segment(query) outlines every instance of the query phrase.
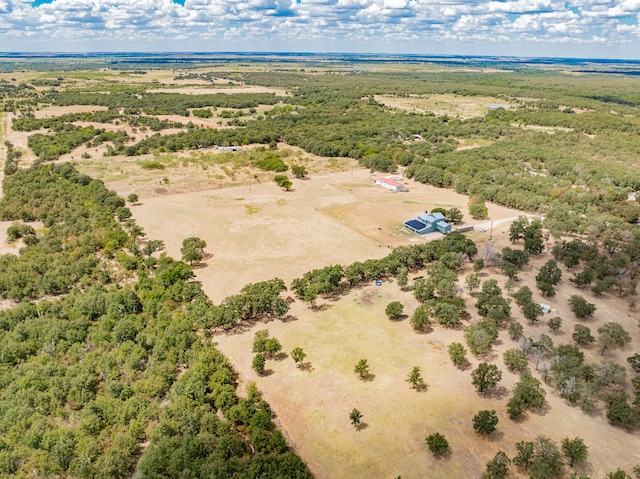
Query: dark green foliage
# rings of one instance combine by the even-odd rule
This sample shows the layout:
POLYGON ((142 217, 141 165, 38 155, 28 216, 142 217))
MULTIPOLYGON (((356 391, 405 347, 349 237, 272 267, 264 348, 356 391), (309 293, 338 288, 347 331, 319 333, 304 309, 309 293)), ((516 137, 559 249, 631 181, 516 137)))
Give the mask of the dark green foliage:
POLYGON ((369 368, 368 361, 365 359, 360 359, 354 368, 354 372, 358 375, 360 379, 365 380, 369 379, 373 376, 369 368))
POLYGON ((417 390, 421 390, 425 389, 425 383, 423 378, 421 374, 421 370, 419 366, 414 366, 410 372, 406 380, 413 388, 417 390))
POLYGON ((575 462, 584 462, 588 457, 588 447, 584 443, 583 439, 577 437, 573 439, 567 438, 563 439, 561 445, 563 455, 570 461, 570 467, 573 467, 575 462))
POLYGON ((631 367, 635 372, 640 374, 640 353, 637 353, 633 355, 628 357, 627 360, 631 367))
POLYGON ((578 324, 574 325, 574 332, 572 335, 573 340, 578 344, 583 345, 589 344, 595 342, 595 338, 591 334, 591 330, 589 327, 578 324))
POLYGON ((607 473, 605 477, 605 479, 633 479, 628 475, 625 470, 619 468, 615 470, 617 471, 612 471, 607 473))
POLYGON ((464 337, 467 344, 472 352, 477 355, 484 355, 488 353, 498 336, 498 330, 494 321, 486 319, 464 328, 464 337))
POLYGON ((621 348, 625 345, 631 342, 631 337, 625 329, 618 322, 609 322, 598 328, 599 336, 597 340, 600 352, 601 355, 610 349, 621 348))
POLYGON ((421 305, 417 307, 410 319, 410 323, 413 328, 418 331, 424 331, 431 323, 429 315, 428 309, 425 305, 421 305))
POLYGON ((543 406, 546 394, 545 390, 541 387, 541 383, 527 372, 523 372, 520 377, 520 381, 514 386, 513 393, 507 404, 507 413, 511 419, 515 419, 521 417, 526 410, 531 408, 535 409, 543 406))
POLYGON ((480 315, 484 317, 489 317, 499 323, 505 320, 511 315, 510 301, 502 296, 502 292, 496 280, 487 280, 483 284, 477 299, 476 306, 480 315))
POLYGON ((288 166, 284 163, 281 157, 277 155, 268 155, 256 161, 255 160, 255 165, 259 168, 263 170, 268 171, 283 172, 288 170, 288 166))
POLYGON ((252 362, 252 369, 257 373, 261 375, 264 373, 265 369, 266 362, 266 358, 264 354, 260 353, 258 353, 254 355, 252 362))
POLYGON ((550 330, 555 332, 559 330, 561 330, 560 329, 562 325, 562 318, 558 316, 557 316, 550 318, 547 322, 547 324, 550 330))
MULTIPOLYGON (((128 288, 109 283, 112 263, 100 261, 103 255, 127 255, 123 247, 130 239, 113 217, 116 210, 124 204, 101 183, 85 178, 67 165, 21 170, 5 180, 5 195, 0 206, 5 217, 40 219, 48 226, 40 243, 22 250, 21 257, 3 258, 2 274, 12 274, 12 264, 28 272, 30 260, 35 268, 47 268, 69 282, 68 294, 56 300, 23 301, 15 307, 0 312, 0 354, 3 359, 3 386, 0 392, 0 429, 4 430, 2 447, 7 457, 20 457, 9 474, 16 477, 32 474, 34 469, 44 474, 68 477, 128 477, 136 464, 142 475, 182 478, 187 470, 194 471, 194 478, 215 470, 248 476, 254 471, 278 471, 279 477, 311 477, 304 464, 288 448, 281 433, 275 430, 268 405, 253 391, 246 400, 236 397, 235 374, 227 360, 203 337, 198 336, 189 309, 197 302, 207 310, 200 287, 188 281, 193 273, 189 266, 163 255, 151 268, 143 266, 128 288), (250 454, 239 431, 243 430, 257 451, 250 454), (86 268, 82 275, 72 273, 79 267, 86 268), (215 413, 219 409, 227 419, 220 419, 215 413), (37 255, 29 257, 29 250, 37 250, 37 255)), ((43 286, 59 281, 44 270, 43 286)), ((31 283, 33 297, 40 297, 39 285, 31 283)))
POLYGON ((544 246, 542 238, 542 226, 541 222, 536 220, 530 223, 524 230, 524 250, 528 253, 532 255, 537 255, 543 252, 544 246))
POLYGON ((513 348, 506 351, 503 355, 503 360, 508 369, 512 372, 516 372, 520 373, 526 370, 528 366, 528 362, 527 358, 525 354, 522 350, 513 348))
POLYGON ((514 340, 518 340, 521 336, 522 338, 523 329, 523 325, 516 321, 511 321, 508 326, 508 330, 509 336, 514 340))
POLYGON ((495 410, 481 410, 474 416, 472 421, 474 430, 479 434, 484 435, 490 434, 495 431, 496 426, 498 423, 498 418, 495 410))
POLYGON ((354 408, 350 413, 349 417, 352 425, 353 425, 358 431, 361 425, 362 415, 362 414, 358 409, 354 408))
POLYGON ((466 351, 463 345, 460 343, 454 342, 456 343, 451 343, 448 347, 448 352, 451 360, 456 367, 464 367, 468 364, 468 360, 466 356, 466 351))
POLYGON ((513 459, 513 464, 528 471, 531 479, 543 479, 560 477, 563 469, 562 456, 556 443, 547 437, 543 436, 538 436, 534 442, 523 441, 516 443, 516 448, 519 452, 513 459))
POLYGON ((499 451, 492 460, 487 463, 485 471, 481 477, 484 479, 505 479, 509 474, 509 465, 511 464, 511 460, 508 457, 503 451, 499 451))
POLYGON ((385 309, 385 313, 389 319, 395 319, 399 317, 403 314, 404 306, 401 302, 397 301, 393 301, 387 305, 385 309))
POLYGON ((483 362, 478 365, 478 367, 472 371, 471 375, 473 384, 478 392, 482 393, 489 389, 494 388, 502 378, 502 373, 498 367, 492 364, 483 362))
POLYGON ((596 310, 595 304, 590 303, 583 297, 579 295, 571 295, 569 299, 569 304, 572 311, 577 318, 582 319, 590 318, 596 310))
POLYGON ((298 367, 301 367, 302 363, 306 357, 307 356, 303 349, 299 347, 295 347, 291 352, 291 356, 294 361, 298 367))
POLYGON ((536 276, 536 285, 545 296, 555 296, 555 291, 554 287, 560 282, 562 274, 557 264, 554 260, 550 260, 542 266, 536 276))
POLYGON ((429 449, 434 456, 438 457, 443 455, 447 453, 449 449, 449 444, 444 435, 436 432, 429 435, 425 440, 427 444, 429 449))
POLYGON ((204 248, 208 245, 205 241, 199 238, 195 237, 184 238, 181 248, 181 253, 183 261, 188 262, 192 265, 200 261, 204 258, 204 248))
POLYGON ((307 174, 307 170, 305 166, 303 165, 296 164, 292 164, 291 167, 291 171, 293 175, 297 178, 304 178, 307 174))

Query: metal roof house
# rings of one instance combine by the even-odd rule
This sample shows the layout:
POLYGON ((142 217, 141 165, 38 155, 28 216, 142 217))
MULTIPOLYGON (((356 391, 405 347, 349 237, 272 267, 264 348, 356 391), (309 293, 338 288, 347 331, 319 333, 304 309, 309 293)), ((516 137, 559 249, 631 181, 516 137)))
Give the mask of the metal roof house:
POLYGON ((383 187, 395 192, 404 191, 408 190, 403 184, 388 178, 379 178, 375 180, 375 184, 383 187))
POLYGON ((446 222, 444 216, 440 213, 431 213, 425 212, 420 214, 415 218, 411 219, 404 222, 405 227, 414 233, 422 235, 433 232, 438 231, 444 234, 451 232, 452 228, 450 224, 446 222))

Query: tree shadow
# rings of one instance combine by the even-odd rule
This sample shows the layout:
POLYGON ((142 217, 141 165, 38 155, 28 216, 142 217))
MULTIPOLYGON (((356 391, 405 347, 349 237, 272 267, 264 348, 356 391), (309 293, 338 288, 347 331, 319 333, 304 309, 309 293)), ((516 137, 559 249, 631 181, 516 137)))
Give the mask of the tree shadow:
POLYGON ((374 380, 376 376, 376 375, 372 373, 369 373, 365 375, 359 375, 359 377, 362 381, 366 382, 370 382, 374 380))
POLYGON ((259 376, 264 377, 268 377, 275 373, 274 372, 272 369, 266 369, 261 373, 259 373, 259 376))
POLYGON ((303 362, 298 364, 298 369, 308 372, 311 372, 316 369, 313 367, 311 362, 303 362))
POLYGON ((409 316, 405 314, 401 314, 401 315, 390 317, 389 320, 395 323, 396 322, 401 322, 409 318, 409 316))
POLYGON ((422 383, 415 386, 412 386, 413 389, 418 392, 426 392, 429 388, 429 387, 426 383, 422 383))
POLYGON ((295 316, 289 314, 279 317, 280 321, 284 323, 288 323, 294 321, 298 321, 296 320, 300 319, 295 316))
POLYGON ((472 367, 471 363, 467 360, 465 360, 465 362, 460 364, 454 365, 457 369, 461 371, 465 371, 472 367))
POLYGON ((497 386, 488 389, 479 394, 485 398, 497 399, 503 399, 509 395, 509 391, 506 387, 502 386, 497 386))
POLYGON ((279 352, 271 358, 269 358, 279 362, 282 361, 288 357, 288 354, 284 352, 279 352))
POLYGON ((366 422, 359 422, 355 427, 356 431, 358 431, 358 432, 365 429, 369 427, 368 423, 366 422))

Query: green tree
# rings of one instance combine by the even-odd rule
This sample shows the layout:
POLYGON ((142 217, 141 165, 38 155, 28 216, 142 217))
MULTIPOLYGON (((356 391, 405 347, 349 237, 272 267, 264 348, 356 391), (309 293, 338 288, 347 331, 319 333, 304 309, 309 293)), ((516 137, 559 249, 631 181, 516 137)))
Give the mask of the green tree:
POLYGON ((397 301, 393 301, 388 304, 385 309, 385 313, 389 319, 396 319, 403 314, 404 306, 401 302, 397 301))
POLYGON ((550 260, 542 266, 536 276, 536 285, 542 292, 546 296, 555 296, 555 291, 554 287, 560 282, 562 274, 555 260, 550 260))
POLYGON ((495 410, 481 410, 474 416, 472 421, 474 430, 479 434, 484 435, 488 435, 495 431, 496 427, 498 423, 498 418, 495 410))
POLYGON ((578 319, 584 319, 592 317, 596 309, 595 304, 590 303, 583 297, 579 295, 571 295, 569 299, 569 303, 571 310, 578 319))
POLYGON ((457 367, 465 367, 469 363, 466 354, 466 350, 462 344, 457 342, 453 342, 448 346, 448 350, 449 356, 453 364, 457 367))
POLYGON ((473 267, 473 271, 476 273, 480 272, 484 267, 485 265, 484 259, 482 258, 477 258, 474 262, 473 267))
POLYGON ((261 353, 256 353, 252 361, 252 368, 255 371, 260 375, 261 375, 265 372, 266 359, 265 355, 261 353))
POLYGON ((453 207, 455 208, 447 209, 444 215, 448 222, 455 224, 459 224, 463 219, 463 215, 462 211, 458 208, 453 207))
POLYGON ((541 408, 544 404, 546 395, 546 391, 542 388, 541 383, 528 372, 523 372, 520 376, 520 381, 514 386, 512 396, 507 404, 507 411, 510 418, 515 419, 521 417, 524 412, 530 408, 541 408))
POLYGON ((559 330, 561 330, 560 329, 562 325, 562 318, 558 316, 557 316, 550 318, 547 322, 547 324, 550 330, 555 332, 559 330))
POLYGON ((482 479, 505 479, 509 474, 509 466, 511 463, 511 461, 506 454, 502 451, 498 451, 492 460, 487 463, 485 471, 482 476, 482 479))
POLYGON ((542 229, 542 222, 535 220, 528 225, 525 229, 524 234, 524 250, 528 253, 532 255, 537 255, 543 252, 544 247, 542 229))
POLYGON ((396 275, 396 279, 398 283, 398 286, 403 290, 405 289, 408 284, 408 269, 404 266, 403 266, 398 269, 398 271, 396 275))
POLYGON ((481 282, 479 278, 476 273, 472 273, 468 275, 467 275, 465 279, 465 285, 468 290, 469 290, 469 294, 471 294, 480 287, 481 282))
POLYGON ((541 305, 532 301, 527 303, 522 306, 522 312, 524 317, 532 324, 536 323, 539 318, 544 314, 541 305))
POLYGON ((511 321, 508 326, 508 331, 510 338, 514 340, 518 340, 522 335, 523 331, 523 327, 519 322, 515 321, 511 321))
POLYGON ((627 361, 635 372, 640 374, 640 353, 637 353, 633 355, 628 357, 627 361))
POLYGON ((617 348, 621 348, 630 342, 631 342, 631 337, 628 333, 622 326, 622 325, 616 322, 609 322, 597 329, 599 336, 597 340, 601 355, 603 355, 606 351, 617 348))
POLYGON ((492 364, 483 362, 479 364, 477 368, 472 371, 471 375, 473 384, 478 392, 482 393, 491 388, 495 387, 502 378, 502 373, 498 367, 492 364))
POLYGON ((275 175, 274 177, 274 181, 275 181, 277 185, 286 191, 290 191, 292 184, 291 180, 289 179, 287 175, 275 175))
POLYGON ((127 201, 130 203, 137 203, 139 200, 138 194, 132 193, 127 196, 127 201))
POLYGON ((591 329, 585 325, 576 324, 574 327, 574 331, 572 335, 573 340, 578 344, 583 345, 589 344, 595 342, 596 340, 591 334, 591 329))
POLYGON ((266 350, 266 345, 270 335, 269 331, 266 329, 262 330, 254 332, 254 338, 252 348, 252 353, 264 353, 266 350))
POLYGON ((528 361, 526 356, 524 352, 519 349, 513 348, 504 352, 503 356, 503 360, 505 364, 510 371, 519 373, 525 371, 528 366, 528 361))
POLYGON ((513 243, 517 242, 520 239, 524 237, 525 231, 529 224, 529 222, 526 216, 520 216, 511 223, 509 231, 509 240, 513 243))
POLYGON ((479 200, 469 204, 469 213, 473 219, 477 220, 487 218, 488 214, 488 209, 485 204, 484 200, 479 200))
POLYGON ((436 432, 429 435, 425 440, 431 453, 437 457, 441 456, 447 453, 449 449, 449 444, 444 435, 436 432))
POLYGON ((369 368, 368 361, 365 359, 360 359, 354 368, 354 372, 358 375, 360 379, 364 380, 369 379, 372 375, 369 368))
POLYGON ((181 250, 182 260, 189 263, 192 265, 195 263, 200 262, 204 257, 204 249, 207 245, 206 241, 196 237, 191 237, 183 239, 181 250))
POLYGON ((421 374, 421 368, 418 366, 414 366, 410 372, 406 380, 414 389, 421 390, 425 388, 425 383, 423 378, 421 374))
POLYGON ((351 423, 356 429, 356 430, 360 430, 362 423, 362 414, 358 409, 354 408, 350 413, 349 416, 351 423))
POLYGON ((282 346, 278 339, 274 338, 270 338, 266 340, 264 353, 267 357, 272 358, 276 356, 282 349, 282 346))
POLYGON ((144 254, 148 257, 150 257, 154 252, 162 250, 165 248, 164 242, 161 240, 149 240, 145 245, 142 250, 143 254, 144 254))
POLYGON ((416 309, 410 319, 410 323, 414 330, 419 331, 423 331, 431 324, 431 320, 429 316, 428 308, 424 305, 419 305, 416 309))
POLYGON ((295 363, 299 368, 306 357, 306 353, 304 351, 301 347, 295 347, 291 352, 291 356, 295 363))
POLYGON ((628 475, 625 470, 619 468, 615 471, 612 471, 607 473, 605 477, 605 479, 633 479, 628 475))
POLYGON ((561 445, 562 452, 566 458, 570 460, 570 467, 573 467, 575 462, 581 462, 585 461, 588 457, 588 448, 585 444, 582 438, 577 437, 573 439, 567 438, 563 439, 561 445))
POLYGON ((293 175, 297 178, 304 178, 307 174, 307 170, 305 166, 303 165, 297 164, 293 163, 295 164, 291 164, 291 171, 293 175))

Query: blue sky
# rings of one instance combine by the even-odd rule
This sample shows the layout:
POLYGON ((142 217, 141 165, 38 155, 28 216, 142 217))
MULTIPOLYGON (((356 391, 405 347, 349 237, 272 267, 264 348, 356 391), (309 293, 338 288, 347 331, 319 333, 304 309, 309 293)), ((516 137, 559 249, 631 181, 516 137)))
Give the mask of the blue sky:
POLYGON ((285 51, 447 54, 619 58, 640 59, 640 0, 496 0, 492 1, 422 0, 0 0, 0 51, 81 52, 102 51, 285 51))

